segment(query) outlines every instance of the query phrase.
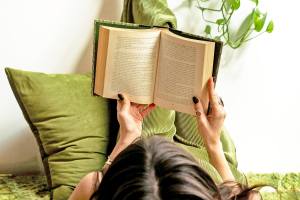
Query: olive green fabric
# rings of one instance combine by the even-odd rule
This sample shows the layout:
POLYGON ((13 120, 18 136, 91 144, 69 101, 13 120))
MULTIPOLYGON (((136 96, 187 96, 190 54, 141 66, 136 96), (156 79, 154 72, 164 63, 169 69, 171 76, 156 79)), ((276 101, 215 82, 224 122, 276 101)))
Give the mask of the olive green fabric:
POLYGON ((106 159, 107 147, 108 143, 110 110, 108 101, 100 97, 95 97, 91 96, 91 75, 64 75, 60 74, 54 75, 24 71, 7 68, 5 70, 11 86, 25 117, 31 128, 38 142, 49 186, 52 190, 51 195, 54 199, 67 199, 73 189, 82 177, 91 171, 98 170, 102 167, 106 159))
POLYGON ((162 26, 167 26, 175 28, 177 23, 176 22, 176 18, 174 14, 168 6, 167 1, 168 0, 149 0, 145 1, 133 0, 124 0, 123 10, 121 19, 124 23, 125 22, 148 25, 153 26, 151 25, 162 26))
POLYGON ((174 124, 175 116, 175 111, 169 110, 163 108, 157 107, 144 119, 143 124, 142 137, 147 137, 155 135, 160 135, 173 139, 173 137, 176 131, 176 128, 174 124))
MULTIPOLYGON (((203 148, 204 146, 203 140, 198 131, 197 124, 195 117, 191 116, 191 115, 179 112, 176 112, 175 122, 176 130, 175 138, 182 143, 188 145, 200 148, 203 148)), ((224 153, 228 162, 234 167, 237 167, 236 150, 233 142, 228 132, 225 128, 223 128, 221 134, 221 140, 223 148, 224 153)))
POLYGON ((49 200, 50 194, 48 190, 47 181, 45 176, 43 175, 34 175, 30 176, 26 175, 24 176, 20 176, 5 174, 0 174, 0 199, 3 200, 49 200))

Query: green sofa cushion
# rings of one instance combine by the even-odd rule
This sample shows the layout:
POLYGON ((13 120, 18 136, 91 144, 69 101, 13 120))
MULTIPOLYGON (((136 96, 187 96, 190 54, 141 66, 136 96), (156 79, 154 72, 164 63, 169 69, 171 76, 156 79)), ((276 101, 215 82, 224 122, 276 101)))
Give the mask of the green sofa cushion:
MULTIPOLYGON (((47 74, 6 68, 5 71, 16 98, 31 129, 35 136, 39 146, 49 186, 51 190, 51 198, 58 199, 67 199, 70 194, 81 178, 89 172, 101 169, 106 159, 106 156, 114 145, 118 129, 118 124, 116 120, 116 106, 115 101, 109 101, 101 97, 95 97, 91 95, 91 82, 92 80, 90 75, 71 74, 47 74)), ((162 135, 171 138, 174 136, 176 129, 174 125, 175 116, 175 112, 157 107, 145 119, 143 125, 143 136, 150 136, 156 134, 162 135)))
POLYGON ((147 137, 155 135, 160 135, 170 138, 168 139, 173 139, 174 136, 176 132, 176 128, 174 124, 175 118, 175 111, 171 110, 164 109, 157 106, 149 115, 145 117, 143 121, 143 125, 142 136, 147 137))

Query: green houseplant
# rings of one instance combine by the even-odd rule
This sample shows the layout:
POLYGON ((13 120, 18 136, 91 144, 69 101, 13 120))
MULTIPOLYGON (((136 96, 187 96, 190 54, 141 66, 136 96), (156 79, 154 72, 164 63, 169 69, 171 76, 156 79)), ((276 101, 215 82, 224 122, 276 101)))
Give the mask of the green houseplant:
MULTIPOLYGON (((272 20, 267 20, 267 12, 261 12, 259 8, 259 0, 247 0, 252 2, 245 11, 243 10, 245 17, 241 20, 240 15, 236 15, 236 12, 240 9, 241 1, 239 0, 187 0, 183 5, 187 3, 189 7, 193 6, 196 2, 196 6, 200 11, 202 15, 202 19, 205 24, 202 34, 207 37, 223 41, 225 45, 227 45, 234 49, 238 48, 243 44, 253 39, 266 32, 271 33, 274 28, 274 24, 272 20), (233 26, 233 22, 235 18, 238 18, 240 22, 237 26, 233 26)), ((245 3, 246 0, 242 2, 245 3)))

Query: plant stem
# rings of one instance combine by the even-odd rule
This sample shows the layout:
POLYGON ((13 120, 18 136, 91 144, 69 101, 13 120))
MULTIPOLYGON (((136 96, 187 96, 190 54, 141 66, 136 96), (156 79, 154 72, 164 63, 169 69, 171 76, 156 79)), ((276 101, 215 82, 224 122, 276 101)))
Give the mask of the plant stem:
POLYGON ((253 37, 249 37, 252 36, 254 29, 251 27, 253 27, 253 23, 248 25, 250 26, 248 27, 244 27, 242 31, 244 32, 237 32, 235 36, 230 29, 231 21, 231 20, 236 9, 233 9, 230 2, 227 4, 225 3, 229 0, 222 0, 218 1, 221 2, 214 5, 217 9, 209 7, 209 5, 203 5, 210 0, 197 0, 197 8, 201 11, 202 17, 204 22, 208 24, 212 24, 212 27, 216 27, 217 32, 216 30, 215 36, 210 33, 211 34, 206 34, 206 37, 215 38, 224 42, 224 45, 228 45, 232 48, 235 49, 239 48, 242 44, 251 40, 257 37, 266 32, 266 31, 261 32, 253 37), (205 12, 207 12, 207 11, 212 13, 218 17, 216 21, 214 21, 208 17, 207 17, 205 12))
POLYGON ((246 42, 247 42, 261 35, 267 31, 264 31, 251 38, 249 38, 243 41, 246 42))

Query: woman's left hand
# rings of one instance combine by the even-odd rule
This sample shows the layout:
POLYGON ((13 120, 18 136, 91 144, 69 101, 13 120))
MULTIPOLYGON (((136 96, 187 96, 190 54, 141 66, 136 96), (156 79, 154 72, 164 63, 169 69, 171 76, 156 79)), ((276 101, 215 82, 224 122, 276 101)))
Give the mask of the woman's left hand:
POLYGON ((207 149, 211 148, 212 147, 214 149, 216 145, 220 145, 221 130, 223 126, 223 125, 226 115, 224 108, 223 102, 221 99, 216 93, 214 89, 214 85, 213 78, 211 77, 208 82, 208 89, 209 99, 211 106, 211 111, 207 116, 205 113, 203 106, 201 102, 197 97, 193 97, 193 100, 195 104, 194 107, 196 112, 198 127, 199 132, 203 139, 207 149))
POLYGON ((155 108, 155 104, 145 105, 141 104, 131 103, 127 96, 123 94, 118 94, 119 99, 117 105, 117 115, 118 121, 120 125, 120 136, 119 140, 126 143, 131 143, 137 138, 141 136, 142 126, 143 119, 155 108))

